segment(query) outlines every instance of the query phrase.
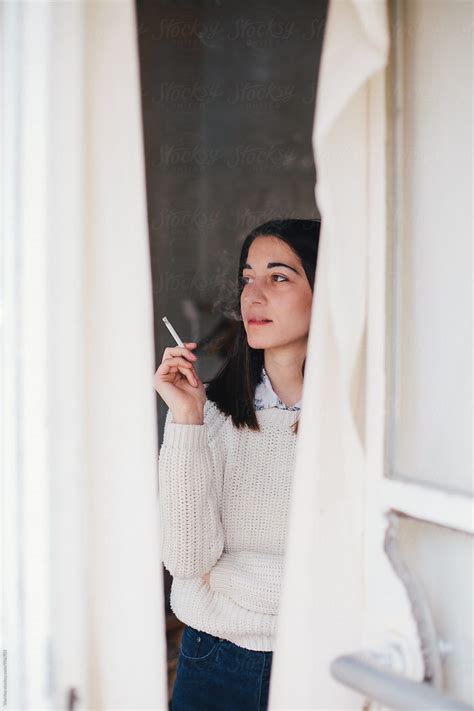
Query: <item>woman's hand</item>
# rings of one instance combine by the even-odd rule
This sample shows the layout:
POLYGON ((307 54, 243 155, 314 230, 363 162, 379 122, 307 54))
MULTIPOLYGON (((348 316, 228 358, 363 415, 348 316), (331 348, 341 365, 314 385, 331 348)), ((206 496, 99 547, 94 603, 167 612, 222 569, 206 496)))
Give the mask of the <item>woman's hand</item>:
POLYGON ((164 351, 162 361, 154 376, 154 388, 167 404, 173 415, 178 413, 191 414, 199 419, 203 419, 204 405, 206 401, 206 392, 203 384, 196 372, 193 365, 198 357, 190 351, 198 345, 194 342, 184 343, 184 346, 166 347, 164 351))
POLYGON ((210 576, 210 571, 203 576, 202 575, 202 579, 209 584, 210 576))

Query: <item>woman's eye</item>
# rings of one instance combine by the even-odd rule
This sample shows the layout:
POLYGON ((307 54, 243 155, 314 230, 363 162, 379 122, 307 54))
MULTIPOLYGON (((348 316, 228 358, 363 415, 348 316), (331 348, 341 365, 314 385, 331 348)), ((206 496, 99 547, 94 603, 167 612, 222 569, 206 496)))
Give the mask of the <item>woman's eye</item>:
MULTIPOLYGON (((284 281, 288 281, 287 277, 283 275, 278 274, 274 274, 271 276, 283 279, 284 281)), ((249 278, 249 277, 242 276, 242 281, 243 285, 249 283, 245 280, 249 278)), ((280 283, 282 282, 278 282, 276 283, 280 283)))

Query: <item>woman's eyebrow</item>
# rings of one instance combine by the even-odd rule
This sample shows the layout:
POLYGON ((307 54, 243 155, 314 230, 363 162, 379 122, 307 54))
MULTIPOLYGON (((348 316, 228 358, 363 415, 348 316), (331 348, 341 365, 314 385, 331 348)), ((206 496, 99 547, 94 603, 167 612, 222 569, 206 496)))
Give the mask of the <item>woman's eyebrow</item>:
MULTIPOLYGON (((267 268, 280 267, 285 267, 292 270, 296 273, 299 274, 299 273, 295 268, 283 263, 277 262, 270 262, 267 264, 267 268)), ((244 269, 249 268, 247 269, 252 269, 251 265, 248 263, 246 263, 243 268, 244 269)))

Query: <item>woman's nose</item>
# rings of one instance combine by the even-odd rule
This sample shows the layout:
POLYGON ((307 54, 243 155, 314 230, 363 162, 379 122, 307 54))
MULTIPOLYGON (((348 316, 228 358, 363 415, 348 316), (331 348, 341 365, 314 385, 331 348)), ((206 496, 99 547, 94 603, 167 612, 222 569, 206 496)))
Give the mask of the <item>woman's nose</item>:
POLYGON ((260 287, 259 285, 251 284, 249 289, 244 294, 244 299, 249 303, 258 302, 260 303, 267 300, 265 292, 265 289, 260 287))

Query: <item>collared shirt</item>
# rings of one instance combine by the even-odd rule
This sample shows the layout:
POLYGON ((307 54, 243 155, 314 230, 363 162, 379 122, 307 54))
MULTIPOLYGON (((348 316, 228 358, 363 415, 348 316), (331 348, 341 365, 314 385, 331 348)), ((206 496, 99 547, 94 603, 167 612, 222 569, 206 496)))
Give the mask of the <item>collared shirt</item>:
POLYGON ((274 391, 267 373, 264 367, 262 365, 262 382, 258 383, 255 393, 255 406, 256 410, 261 410, 267 408, 276 407, 287 410, 296 411, 301 409, 302 399, 290 407, 283 403, 274 391))

